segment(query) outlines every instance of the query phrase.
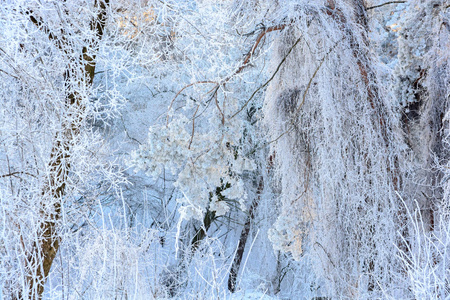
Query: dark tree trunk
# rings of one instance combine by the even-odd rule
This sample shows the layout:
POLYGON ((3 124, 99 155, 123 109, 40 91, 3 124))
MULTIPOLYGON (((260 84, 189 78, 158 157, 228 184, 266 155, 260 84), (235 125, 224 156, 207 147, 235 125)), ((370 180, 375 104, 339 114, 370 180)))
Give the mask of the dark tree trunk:
POLYGON ((238 247, 230 272, 228 280, 228 288, 231 293, 235 292, 236 288, 237 277, 238 275, 243 256, 249 233, 250 233, 251 224, 254 219, 255 215, 255 211, 260 203, 261 195, 264 189, 264 183, 263 178, 264 177, 260 176, 258 186, 256 193, 256 196, 251 204, 246 222, 240 236, 238 247))
MULTIPOLYGON (((95 55, 89 56, 87 46, 85 46, 75 66, 69 65, 65 73, 65 79, 68 92, 66 99, 66 110, 68 118, 63 121, 62 130, 56 134, 54 145, 51 152, 49 166, 50 177, 42 192, 41 213, 43 222, 39 225, 38 239, 29 252, 27 262, 27 281, 29 289, 29 298, 34 299, 41 299, 44 291, 44 285, 61 242, 57 232, 57 224, 61 217, 61 199, 66 195, 66 182, 69 175, 71 154, 74 139, 80 132, 85 108, 80 95, 74 91, 78 89, 72 86, 72 77, 77 68, 81 68, 83 76, 79 85, 91 86, 93 82, 96 64, 95 55)), ((94 51, 98 49, 98 41, 102 38, 106 21, 106 10, 110 0, 96 2, 99 12, 95 19, 91 21, 91 30, 95 32, 98 40, 86 41, 89 46, 94 47, 94 51)), ((47 28, 39 18, 31 13, 30 19, 37 27, 49 34, 49 39, 53 40, 65 54, 70 54, 62 47, 66 41, 64 36, 58 37, 47 28)))

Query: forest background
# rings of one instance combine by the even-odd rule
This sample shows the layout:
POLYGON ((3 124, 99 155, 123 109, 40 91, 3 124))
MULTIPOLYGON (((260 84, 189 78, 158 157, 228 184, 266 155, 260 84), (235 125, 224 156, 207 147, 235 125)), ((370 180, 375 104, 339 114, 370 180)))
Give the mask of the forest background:
POLYGON ((354 0, 66 0, 0 0, 0 282, 2 299, 411 299, 450 298, 449 109, 450 2, 446 0, 368 1, 354 0))

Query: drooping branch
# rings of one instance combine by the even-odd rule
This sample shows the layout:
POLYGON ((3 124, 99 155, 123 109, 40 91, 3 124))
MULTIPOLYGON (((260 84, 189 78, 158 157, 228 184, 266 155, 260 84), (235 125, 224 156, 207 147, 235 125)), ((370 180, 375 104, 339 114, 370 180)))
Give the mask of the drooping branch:
POLYGON ((253 92, 251 96, 238 111, 233 114, 230 119, 232 119, 241 112, 242 112, 245 107, 247 106, 257 93, 259 91, 267 86, 274 78, 281 68, 281 67, 284 63, 294 48, 295 48, 302 38, 303 37, 299 37, 296 41, 291 47, 281 61, 277 67, 277 68, 270 78, 262 85, 257 89, 253 92))
MULTIPOLYGON (((342 31, 346 33, 353 56, 356 60, 359 70, 367 92, 367 99, 370 105, 378 119, 382 136, 387 147, 389 144, 389 140, 386 120, 384 119, 386 109, 379 96, 379 92, 376 84, 371 83, 375 76, 370 64, 370 61, 365 53, 364 46, 367 46, 369 42, 366 36, 363 36, 363 43, 366 45, 360 45, 353 31, 347 28, 347 21, 342 11, 337 7, 334 0, 328 0, 327 7, 325 12, 334 19, 342 31)), ((355 5, 356 19, 360 26, 368 31, 367 24, 367 18, 365 14, 365 7, 363 3, 356 0, 355 5)))

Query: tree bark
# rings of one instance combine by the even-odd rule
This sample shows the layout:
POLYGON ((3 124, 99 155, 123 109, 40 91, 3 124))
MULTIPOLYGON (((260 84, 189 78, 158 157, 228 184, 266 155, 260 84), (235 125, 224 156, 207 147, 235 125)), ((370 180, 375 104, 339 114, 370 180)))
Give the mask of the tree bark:
POLYGON ((249 213, 245 224, 243 229, 242 229, 238 245, 238 248, 235 256, 233 262, 230 272, 228 280, 228 290, 233 293, 235 292, 237 279, 245 248, 246 243, 249 235, 252 221, 254 220, 255 212, 259 204, 261 197, 261 195, 264 189, 264 184, 263 177, 260 175, 258 187, 256 192, 256 196, 253 201, 249 209, 249 213))
MULTIPOLYGON (((96 18, 91 21, 91 30, 96 33, 96 38, 86 42, 87 45, 82 48, 82 52, 75 65, 69 65, 64 75, 68 93, 66 97, 66 110, 67 116, 62 122, 62 129, 56 134, 53 148, 50 155, 48 184, 44 188, 42 192, 41 211, 42 221, 39 225, 38 239, 34 244, 29 252, 26 265, 27 271, 27 281, 30 299, 41 299, 44 291, 44 286, 62 239, 58 236, 57 229, 58 221, 62 218, 61 200, 66 194, 66 184, 71 166, 70 162, 74 139, 79 135, 84 118, 85 107, 80 94, 76 92, 77 88, 73 83, 73 76, 79 67, 83 75, 75 85, 91 87, 93 83, 97 56, 88 54, 88 46, 92 46, 94 52, 98 50, 98 41, 103 37, 106 20, 106 11, 110 0, 104 0, 94 3, 99 10, 96 18)), ((57 40, 56 44, 66 54, 71 55, 62 46, 66 41, 65 36, 59 37, 48 31, 50 40, 57 40)), ((31 14, 29 19, 46 33, 49 29, 31 14)))

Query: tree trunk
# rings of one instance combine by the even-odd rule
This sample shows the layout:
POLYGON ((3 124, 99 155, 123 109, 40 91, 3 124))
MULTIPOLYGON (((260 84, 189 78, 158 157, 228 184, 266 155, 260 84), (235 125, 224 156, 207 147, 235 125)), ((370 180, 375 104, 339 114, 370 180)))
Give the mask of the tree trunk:
MULTIPOLYGON (((67 116, 63 121, 61 130, 56 134, 53 148, 50 155, 48 184, 44 188, 42 192, 41 213, 42 221, 39 226, 38 240, 34 244, 29 252, 26 266, 28 274, 26 279, 29 287, 29 298, 34 299, 41 299, 44 291, 44 286, 60 244, 61 240, 57 232, 57 225, 62 216, 61 207, 61 199, 66 195, 66 184, 70 169, 71 152, 74 140, 79 135, 82 124, 85 108, 80 94, 76 92, 77 87, 82 86, 90 87, 93 83, 96 63, 95 55, 89 56, 88 51, 88 46, 84 46, 79 59, 74 66, 69 65, 64 75, 68 94, 66 98, 66 110, 67 116), (77 84, 78 86, 73 86, 73 76, 77 72, 77 68, 81 68, 82 77, 77 84)), ((91 21, 91 30, 96 33, 96 38, 86 43, 98 51, 98 41, 103 37, 106 19, 106 10, 110 0, 96 2, 99 11, 95 19, 91 21)), ((49 38, 56 41, 62 51, 70 55, 62 46, 65 41, 64 36, 57 38, 53 33, 49 32, 49 38)), ((31 15, 30 20, 47 33, 48 29, 35 17, 31 15)))
POLYGON ((250 230, 251 223, 254 219, 255 213, 261 198, 261 195, 264 189, 264 184, 263 177, 260 175, 258 187, 256 192, 256 196, 253 201, 250 207, 248 216, 245 224, 240 236, 238 247, 230 272, 228 280, 228 288, 230 292, 234 293, 236 289, 237 278, 242 260, 246 244, 250 230))

